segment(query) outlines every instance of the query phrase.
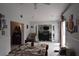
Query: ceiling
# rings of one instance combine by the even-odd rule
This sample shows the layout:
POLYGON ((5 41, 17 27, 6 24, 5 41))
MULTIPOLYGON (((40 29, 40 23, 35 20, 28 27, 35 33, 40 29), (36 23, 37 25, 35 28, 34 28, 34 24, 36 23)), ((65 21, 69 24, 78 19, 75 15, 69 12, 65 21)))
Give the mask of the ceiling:
POLYGON ((52 3, 48 4, 44 3, 35 3, 37 4, 31 3, 33 4, 20 4, 20 6, 24 8, 21 9, 25 10, 23 12, 24 14, 27 10, 29 15, 30 14, 28 17, 33 19, 29 20, 31 21, 56 21, 60 20, 60 16, 62 12, 65 12, 63 11, 67 8, 68 4, 69 3, 52 3))
POLYGON ((16 4, 13 3, 11 4, 4 4, 10 6, 7 8, 10 8, 13 13, 14 13, 22 14, 24 18, 24 19, 28 19, 30 21, 60 21, 60 16, 62 12, 66 9, 69 4, 67 3, 53 3, 47 4, 49 3, 45 4, 47 3, 36 3, 36 6, 35 3, 17 3, 19 4, 15 3, 16 4), (15 12, 15 11, 16 11, 17 12, 15 12))

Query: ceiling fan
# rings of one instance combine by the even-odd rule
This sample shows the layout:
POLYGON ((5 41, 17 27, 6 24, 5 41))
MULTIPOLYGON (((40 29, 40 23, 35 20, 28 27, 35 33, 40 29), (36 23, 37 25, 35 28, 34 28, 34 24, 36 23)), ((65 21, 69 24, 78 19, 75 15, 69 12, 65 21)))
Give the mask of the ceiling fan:
MULTIPOLYGON (((37 9, 37 4, 40 4, 38 3, 34 3, 34 9, 37 9)), ((50 3, 49 3, 43 3, 41 4, 50 5, 50 3)))

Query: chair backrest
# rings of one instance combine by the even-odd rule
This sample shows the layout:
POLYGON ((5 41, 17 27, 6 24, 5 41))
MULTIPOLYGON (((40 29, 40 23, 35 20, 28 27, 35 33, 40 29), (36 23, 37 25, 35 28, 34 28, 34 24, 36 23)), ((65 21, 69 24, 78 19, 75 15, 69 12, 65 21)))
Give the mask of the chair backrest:
POLYGON ((30 33, 29 36, 29 38, 35 38, 36 34, 34 33, 30 33))
POLYGON ((36 33, 29 33, 28 38, 27 36, 26 42, 28 42, 31 41, 29 42, 35 41, 36 33))

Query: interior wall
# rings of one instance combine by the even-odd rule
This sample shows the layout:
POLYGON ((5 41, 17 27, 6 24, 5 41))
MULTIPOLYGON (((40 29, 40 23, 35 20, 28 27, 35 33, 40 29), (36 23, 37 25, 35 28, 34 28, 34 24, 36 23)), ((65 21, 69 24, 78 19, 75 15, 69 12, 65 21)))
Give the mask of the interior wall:
MULTIPOLYGON (((71 34, 70 32, 66 31, 66 46, 70 48, 73 48, 76 52, 77 55, 79 55, 79 49, 78 44, 79 46, 79 41, 77 40, 75 40, 74 36, 77 36, 73 33, 71 34), (73 35, 73 36, 72 37, 72 35, 73 35)), ((79 20, 79 4, 78 3, 74 3, 73 5, 72 3, 70 7, 64 14, 66 21, 68 20, 70 15, 73 14, 74 18, 73 19, 74 23, 76 19, 79 20)), ((78 30, 77 34, 79 32, 79 28, 78 30)), ((79 39, 78 37, 77 39, 79 39)))
POLYGON ((27 23, 29 26, 29 23, 27 19, 26 17, 26 19, 22 18, 20 18, 20 11, 16 9, 18 8, 15 7, 16 5, 2 4, 0 4, 0 14, 1 12, 4 16, 5 14, 5 16, 7 27, 5 30, 5 35, 3 37, 0 30, 0 55, 6 55, 10 52, 11 48, 11 46, 10 41, 11 43, 10 38, 11 38, 10 35, 10 21, 14 21, 19 22, 24 24, 24 40, 25 40, 29 32, 29 30, 30 28, 27 29, 26 27, 27 23), (19 12, 18 13, 18 11, 19 11, 19 12), (24 22, 24 20, 25 20, 25 21, 24 22))
POLYGON ((0 12, 1 13, 4 15, 5 15, 5 16, 7 27, 5 30, 5 34, 6 35, 2 36, 1 31, 0 29, 0 55, 7 55, 10 50, 10 24, 9 13, 6 11, 8 11, 6 7, 3 7, 3 5, 0 5, 0 9, 1 7, 0 12), (4 9, 5 9, 5 10, 4 11, 4 9))

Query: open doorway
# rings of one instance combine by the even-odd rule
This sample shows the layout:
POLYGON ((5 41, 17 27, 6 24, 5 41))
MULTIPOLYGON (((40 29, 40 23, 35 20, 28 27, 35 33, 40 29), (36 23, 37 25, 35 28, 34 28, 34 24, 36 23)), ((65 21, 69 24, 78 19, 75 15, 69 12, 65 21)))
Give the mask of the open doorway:
POLYGON ((11 28, 10 26, 11 33, 10 31, 11 35, 11 50, 17 47, 17 46, 22 44, 24 40, 24 34, 23 36, 24 32, 24 24, 17 22, 12 21, 10 22, 11 28))
POLYGON ((38 25, 38 35, 39 41, 52 41, 52 25, 38 25))

